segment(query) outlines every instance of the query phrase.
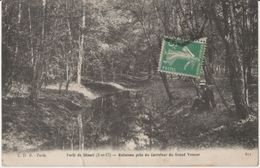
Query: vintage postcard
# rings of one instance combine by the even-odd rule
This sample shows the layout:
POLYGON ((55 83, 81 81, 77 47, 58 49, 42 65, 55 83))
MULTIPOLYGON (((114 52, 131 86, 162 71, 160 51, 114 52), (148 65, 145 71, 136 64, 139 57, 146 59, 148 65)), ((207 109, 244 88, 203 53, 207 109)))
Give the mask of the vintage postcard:
POLYGON ((33 0, 3 0, 1 4, 2 48, 2 90, 1 147, 3 166, 258 166, 258 161, 258 39, 257 0, 229 0, 225 1, 205 0, 33 0))

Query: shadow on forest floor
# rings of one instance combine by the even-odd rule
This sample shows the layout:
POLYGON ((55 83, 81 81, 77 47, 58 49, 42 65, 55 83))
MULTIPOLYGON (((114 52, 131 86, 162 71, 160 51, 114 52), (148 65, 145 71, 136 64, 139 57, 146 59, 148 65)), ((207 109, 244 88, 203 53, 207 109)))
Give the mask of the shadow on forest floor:
MULTIPOLYGON (((258 107, 257 100, 257 92, 254 92, 251 96, 251 108, 254 109, 250 113, 247 119, 241 120, 237 118, 235 113, 230 113, 221 102, 221 100, 215 88, 214 88, 214 94, 217 106, 213 111, 191 111, 191 107, 193 102, 196 97, 196 91, 189 82, 174 79, 169 81, 171 92, 174 98, 172 106, 169 106, 162 82, 159 81, 152 84, 148 88, 144 87, 144 98, 148 104, 148 106, 152 106, 156 101, 157 103, 154 109, 155 122, 160 123, 157 130, 166 130, 164 131, 158 131, 157 139, 165 144, 163 148, 179 147, 186 148, 197 148, 220 147, 228 147, 241 146, 247 148, 254 148, 258 146, 258 127, 257 111, 258 107), (162 113, 159 115, 155 113, 162 113)), ((230 89, 227 87, 229 82, 222 79, 218 81, 219 85, 226 100, 230 106, 235 111, 231 96, 230 89)))

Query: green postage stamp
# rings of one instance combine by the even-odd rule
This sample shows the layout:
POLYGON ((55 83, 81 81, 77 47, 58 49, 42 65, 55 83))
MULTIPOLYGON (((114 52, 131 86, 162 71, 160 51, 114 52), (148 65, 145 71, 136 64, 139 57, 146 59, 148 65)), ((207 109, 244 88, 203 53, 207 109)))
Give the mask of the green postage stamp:
POLYGON ((181 75, 199 78, 200 77, 201 67, 203 59, 206 46, 206 38, 202 38, 198 40, 194 41, 185 41, 177 39, 176 40, 166 37, 163 40, 161 51, 159 67, 159 71, 162 72, 173 73, 181 75))

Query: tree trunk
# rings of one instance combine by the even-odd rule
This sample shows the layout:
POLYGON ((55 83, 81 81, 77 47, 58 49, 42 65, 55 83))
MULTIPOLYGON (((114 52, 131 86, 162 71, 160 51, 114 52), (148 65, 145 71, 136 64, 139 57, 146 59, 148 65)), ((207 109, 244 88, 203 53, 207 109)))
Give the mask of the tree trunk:
POLYGON ((72 75, 71 74, 71 70, 70 70, 68 58, 66 60, 66 80, 65 89, 67 93, 69 86, 69 85, 72 75))
POLYGON ((167 79, 166 74, 161 72, 159 72, 163 82, 167 96, 168 96, 170 106, 172 103, 173 97, 170 91, 169 85, 167 79))
POLYGON ((152 148, 152 121, 153 123, 152 118, 152 113, 150 109, 149 111, 149 117, 148 115, 149 119, 149 145, 150 151, 152 148))
MULTIPOLYGON (((112 81, 115 82, 116 78, 116 73, 114 65, 114 59, 112 59, 112 81)), ((102 98, 102 100, 103 100, 103 99, 102 98)))
POLYGON ((152 77, 152 71, 153 69, 152 62, 151 58, 149 58, 148 67, 148 79, 151 79, 152 77))
MULTIPOLYGON (((246 62, 248 63, 247 67, 248 69, 247 76, 248 84, 251 84, 253 82, 252 73, 252 61, 248 62, 250 61, 246 62)), ((252 52, 252 54, 253 54, 253 53, 252 52)))
POLYGON ((246 100, 245 89, 245 83, 244 78, 243 67, 242 63, 241 56, 240 48, 238 44, 238 36, 237 38, 238 33, 236 25, 234 24, 235 18, 236 20, 234 13, 233 4, 230 4, 230 8, 229 8, 231 16, 231 28, 233 35, 233 49, 231 52, 227 47, 227 56, 230 58, 228 63, 229 67, 230 75, 230 80, 232 92, 232 94, 236 108, 237 114, 238 112, 239 117, 244 118, 247 116, 248 112, 248 108, 246 100))
POLYGON ((101 77, 101 81, 104 82, 104 71, 102 66, 100 71, 101 77))
POLYGON ((66 92, 68 92, 69 86, 71 80, 71 76, 73 75, 70 74, 66 82, 65 87, 66 92))
POLYGON ((32 25, 31 14, 31 10, 30 3, 27 5, 29 5, 28 8, 29 18, 30 40, 30 48, 31 60, 33 69, 32 84, 31 89, 30 98, 33 102, 37 97, 37 84, 36 86, 37 81, 35 80, 37 75, 36 76, 36 71, 37 67, 36 66, 36 58, 34 57, 33 42, 32 25))
POLYGON ((77 83, 80 84, 81 82, 81 76, 82 66, 84 54, 84 31, 86 26, 85 25, 85 21, 86 15, 85 17, 86 13, 85 15, 86 12, 85 11, 86 0, 82 0, 83 8, 82 22, 81 37, 79 43, 80 41, 79 46, 80 46, 79 49, 79 57, 78 61, 77 76, 77 83))
POLYGON ((84 150, 84 135, 83 132, 84 134, 83 129, 83 121, 82 112, 80 112, 78 116, 78 120, 79 132, 79 150, 84 150))
POLYGON ((229 52, 229 47, 226 47, 228 57, 231 57, 228 62, 229 67, 230 83, 232 92, 232 96, 235 104, 236 110, 238 114, 239 117, 244 118, 247 116, 248 108, 245 100, 244 89, 243 76, 241 62, 239 61, 238 60, 237 52, 233 51, 234 52, 229 52))
POLYGON ((83 41, 81 36, 80 41, 80 47, 79 56, 78 63, 77 67, 78 65, 77 70, 77 83, 80 84, 81 82, 81 74, 82 68, 83 54, 83 41))
MULTIPOLYGON (((38 92, 37 94, 39 87, 39 82, 41 73, 43 56, 42 56, 38 58, 36 57, 38 56, 34 57, 33 71, 32 82, 30 98, 33 101, 37 100, 38 92)), ((45 25, 45 21, 46 5, 46 0, 42 0, 43 10, 42 8, 43 12, 42 28, 41 37, 41 54, 43 54, 44 48, 45 25)))
POLYGON ((33 45, 33 41, 32 26, 31 15, 31 11, 30 2, 28 5, 28 9, 29 21, 29 25, 30 39, 30 48, 31 60, 33 66, 34 63, 34 54, 33 45))
MULTIPOLYGON (((68 54, 66 54, 66 84, 65 88, 67 93, 69 86, 69 85, 71 81, 71 79, 73 76, 72 68, 69 66, 70 62, 70 55, 68 54)), ((72 43, 73 39, 71 30, 70 19, 69 21, 68 5, 69 0, 67 0, 66 3, 66 11, 67 19, 66 19, 68 30, 69 36, 69 40, 70 48, 69 52, 70 54, 73 47, 73 41, 72 43)))
POLYGON ((248 87, 249 89, 248 84, 248 67, 244 62, 243 69, 244 83, 243 82, 244 86, 244 93, 246 105, 249 106, 249 94, 248 87))
MULTIPOLYGON (((18 17, 17 26, 18 24, 17 29, 17 34, 19 38, 20 31, 21 17, 21 0, 19 0, 18 9, 18 17)), ((18 42, 19 40, 16 40, 15 55, 15 64, 17 60, 18 50, 19 49, 18 42)))

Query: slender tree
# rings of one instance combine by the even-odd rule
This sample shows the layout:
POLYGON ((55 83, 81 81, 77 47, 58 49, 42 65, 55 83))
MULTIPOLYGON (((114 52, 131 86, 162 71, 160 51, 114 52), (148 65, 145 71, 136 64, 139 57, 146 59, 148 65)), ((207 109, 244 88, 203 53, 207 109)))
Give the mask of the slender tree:
POLYGON ((79 39, 79 55, 77 71, 77 83, 80 84, 81 82, 81 76, 82 66, 84 54, 84 37, 85 37, 84 33, 86 26, 86 0, 82 0, 82 9, 83 7, 82 14, 82 20, 81 33, 79 39))

